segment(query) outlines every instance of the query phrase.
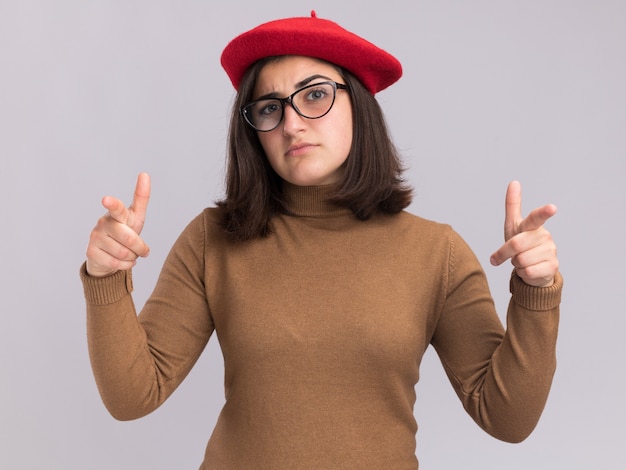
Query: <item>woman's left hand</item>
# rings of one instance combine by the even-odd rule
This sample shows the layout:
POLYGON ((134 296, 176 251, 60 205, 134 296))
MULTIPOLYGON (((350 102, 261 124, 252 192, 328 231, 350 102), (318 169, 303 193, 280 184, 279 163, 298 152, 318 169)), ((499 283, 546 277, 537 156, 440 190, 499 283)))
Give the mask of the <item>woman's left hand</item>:
POLYGON ((497 266, 510 259, 518 276, 527 284, 539 287, 546 287, 552 284, 559 266, 556 247, 550 233, 544 226, 545 222, 556 213, 557 207, 551 204, 534 209, 526 218, 522 218, 521 207, 521 187, 519 182, 513 180, 507 188, 506 199, 504 232, 505 242, 496 252, 491 255, 490 261, 492 265, 497 266))

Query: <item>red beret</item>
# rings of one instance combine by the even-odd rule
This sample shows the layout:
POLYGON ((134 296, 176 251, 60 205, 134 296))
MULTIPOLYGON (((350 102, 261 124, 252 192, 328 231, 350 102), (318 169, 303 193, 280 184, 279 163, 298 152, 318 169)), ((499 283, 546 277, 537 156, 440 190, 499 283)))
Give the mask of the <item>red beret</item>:
POLYGON ((342 67, 353 73, 373 95, 397 81, 402 75, 401 63, 394 57, 380 48, 329 20, 318 18, 313 10, 310 17, 299 17, 276 20, 262 24, 238 36, 227 45, 221 56, 221 63, 236 90, 246 70, 259 59, 272 56, 289 55, 299 55, 322 59, 342 67))

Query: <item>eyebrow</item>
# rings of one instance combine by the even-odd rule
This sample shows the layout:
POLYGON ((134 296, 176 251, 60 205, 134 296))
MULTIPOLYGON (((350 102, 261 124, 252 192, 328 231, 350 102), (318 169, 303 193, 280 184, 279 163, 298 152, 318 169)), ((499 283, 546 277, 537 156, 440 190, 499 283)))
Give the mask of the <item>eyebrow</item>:
MULTIPOLYGON (((324 75, 319 74, 315 74, 300 81, 295 84, 295 92, 301 88, 305 87, 313 81, 318 79, 333 80, 333 79, 324 75)), ((264 99, 278 98, 279 96, 277 92, 272 92, 265 95, 259 97, 254 101, 264 99)))

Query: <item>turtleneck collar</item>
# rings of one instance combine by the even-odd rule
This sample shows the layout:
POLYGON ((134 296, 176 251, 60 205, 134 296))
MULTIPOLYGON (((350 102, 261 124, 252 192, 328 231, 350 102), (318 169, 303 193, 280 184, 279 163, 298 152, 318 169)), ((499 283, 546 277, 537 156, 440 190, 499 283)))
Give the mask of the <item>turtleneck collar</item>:
POLYGON ((287 182, 283 182, 283 192, 287 209, 289 210, 290 215, 296 216, 313 217, 331 217, 351 214, 350 210, 346 208, 340 207, 328 201, 328 197, 332 193, 333 185, 311 186, 298 186, 287 182))

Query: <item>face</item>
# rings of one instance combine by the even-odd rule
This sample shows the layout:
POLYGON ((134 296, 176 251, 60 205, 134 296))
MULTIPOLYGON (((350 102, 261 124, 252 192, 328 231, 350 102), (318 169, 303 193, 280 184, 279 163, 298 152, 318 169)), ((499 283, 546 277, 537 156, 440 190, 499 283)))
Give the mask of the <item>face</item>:
MULTIPOLYGON (((338 89, 334 103, 327 115, 317 119, 302 118, 289 104, 285 105, 284 116, 278 127, 268 132, 258 132, 257 134, 271 166, 281 178, 293 184, 301 186, 309 186, 329 184, 336 182, 342 174, 342 166, 348 155, 352 142, 352 111, 350 99, 347 90, 338 89)), ((268 96, 287 97, 303 86, 329 80, 339 83, 344 83, 338 70, 328 63, 311 58, 299 56, 286 56, 274 61, 268 62, 260 71, 254 91, 253 100, 268 96)))

